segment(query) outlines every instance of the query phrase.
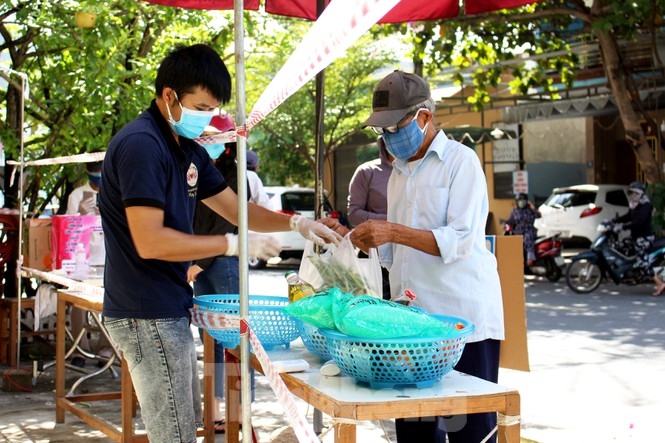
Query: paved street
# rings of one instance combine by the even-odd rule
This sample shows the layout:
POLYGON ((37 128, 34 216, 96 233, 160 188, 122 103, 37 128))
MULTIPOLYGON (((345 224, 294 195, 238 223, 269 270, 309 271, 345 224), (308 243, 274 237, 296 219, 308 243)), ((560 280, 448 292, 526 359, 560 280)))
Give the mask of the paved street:
POLYGON ((652 289, 650 285, 628 287, 605 283, 593 294, 575 294, 566 287, 563 281, 554 284, 544 281, 528 280, 526 284, 527 300, 529 352, 532 372, 526 373, 504 370, 500 376, 500 383, 520 390, 522 397, 522 435, 538 442, 563 442, 662 441, 660 420, 665 409, 665 385, 661 379, 665 369, 665 298, 654 298, 650 296, 652 289))
MULTIPOLYGON (((606 283, 597 291, 588 295, 575 294, 566 287, 564 282, 550 283, 545 280, 526 278, 525 283, 527 296, 528 334, 531 372, 500 370, 500 384, 519 390, 522 398, 522 435, 525 442, 554 443, 588 443, 661 441, 660 419, 665 411, 665 384, 660 380, 665 372, 665 297, 652 298, 650 285, 627 287, 606 283)), ((7 393, 0 390, 0 442, 51 442, 74 441, 110 441, 70 415, 66 416, 66 424, 56 426, 54 422, 52 383, 47 373, 32 393, 7 393)), ((266 442, 275 430, 285 425, 281 408, 263 377, 258 377, 257 400, 253 404, 253 413, 260 440, 266 442)), ((286 295, 286 284, 282 274, 292 267, 270 267, 261 271, 250 271, 250 293, 260 295, 286 295)), ((387 421, 382 424, 378 422, 363 422, 359 431, 359 441, 376 442, 394 440, 392 423, 387 421)), ((304 402, 300 402, 303 411, 311 418, 312 411, 304 402)), ((118 381, 107 377, 103 383, 112 384, 118 381)), ((219 435, 216 441, 223 442, 225 436, 219 435)), ((332 441, 329 433, 323 441, 332 441)))

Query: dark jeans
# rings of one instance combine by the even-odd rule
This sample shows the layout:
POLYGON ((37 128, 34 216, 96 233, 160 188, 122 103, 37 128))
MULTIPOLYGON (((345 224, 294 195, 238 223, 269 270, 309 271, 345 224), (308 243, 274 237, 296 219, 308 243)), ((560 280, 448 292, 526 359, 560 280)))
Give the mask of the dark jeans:
MULTIPOLYGON (((382 277, 382 298, 385 300, 390 300, 391 298, 389 279, 389 272, 387 268, 381 267, 382 277)), ((358 256, 360 258, 368 258, 368 255, 361 251, 359 251, 358 256)))
MULTIPOLYGON (((496 412, 484 413, 451 416, 425 417, 395 420, 397 443, 446 443, 446 433, 450 443, 479 443, 493 430, 497 423, 496 412)), ((467 343, 459 362, 455 365, 455 370, 481 378, 496 383, 498 379, 500 340, 485 340, 479 342, 467 343)), ((496 443, 496 434, 489 439, 487 443, 496 443)))

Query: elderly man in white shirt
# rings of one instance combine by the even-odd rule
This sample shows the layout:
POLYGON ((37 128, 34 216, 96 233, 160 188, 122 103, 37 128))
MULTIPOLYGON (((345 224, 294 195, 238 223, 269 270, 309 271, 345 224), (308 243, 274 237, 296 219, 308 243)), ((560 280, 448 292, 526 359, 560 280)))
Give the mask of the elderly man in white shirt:
MULTIPOLYGON (((372 114, 364 124, 383 136, 388 151, 395 159, 388 185, 388 207, 387 220, 367 220, 352 230, 351 238, 355 245, 365 250, 378 246, 382 265, 389 268, 392 299, 400 296, 408 287, 418 295, 413 304, 433 313, 461 317, 474 323, 476 330, 469 338, 461 358, 454 369, 497 383, 500 343, 504 338, 502 298, 496 258, 486 247, 484 230, 488 214, 487 183, 477 155, 468 147, 447 138, 443 131, 436 131, 433 121, 435 107, 427 81, 414 74, 396 71, 384 78, 374 90, 372 114)), ((397 442, 446 442, 446 433, 451 443, 481 442, 496 426, 496 413, 447 417, 426 417, 396 420, 397 442)), ((325 224, 345 235, 345 228, 330 219, 325 224)), ((495 442, 495 435, 486 441, 495 442)))

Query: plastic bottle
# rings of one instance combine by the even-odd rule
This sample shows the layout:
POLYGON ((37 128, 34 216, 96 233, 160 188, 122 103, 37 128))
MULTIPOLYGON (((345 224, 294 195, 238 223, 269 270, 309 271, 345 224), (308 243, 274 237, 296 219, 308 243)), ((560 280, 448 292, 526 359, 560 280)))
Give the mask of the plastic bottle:
POLYGON ((78 243, 75 248, 74 257, 75 266, 74 275, 77 278, 84 279, 88 276, 89 268, 84 245, 82 243, 78 243))
POLYGON ((294 302, 306 297, 307 297, 316 293, 315 289, 308 283, 299 278, 298 274, 294 271, 288 271, 285 273, 285 277, 288 284, 288 294, 289 302, 294 302))

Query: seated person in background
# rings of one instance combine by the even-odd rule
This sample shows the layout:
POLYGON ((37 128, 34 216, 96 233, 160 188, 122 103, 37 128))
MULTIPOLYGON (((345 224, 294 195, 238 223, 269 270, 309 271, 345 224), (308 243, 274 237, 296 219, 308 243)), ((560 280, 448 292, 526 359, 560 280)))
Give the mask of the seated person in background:
MULTIPOLYGON (((101 173, 102 161, 86 163, 84 167, 87 175, 87 181, 82 185, 74 189, 69 195, 67 207, 67 214, 93 215, 99 215, 99 210, 97 204, 97 197, 101 180, 101 173)), ((103 232, 92 232, 90 236, 90 245, 89 266, 104 266, 105 254, 103 232)), ((75 339, 83 328, 86 322, 86 311, 78 308, 72 308, 70 315, 72 333, 75 339)), ((113 352, 107 340, 100 334, 95 353, 102 357, 109 358, 113 352)), ((76 366, 84 367, 86 362, 83 356, 78 353, 74 353, 70 363, 76 366)), ((84 334, 79 344, 82 349, 89 352, 93 352, 88 341, 87 334, 84 334)), ((103 365, 102 361, 98 362, 103 365)))

